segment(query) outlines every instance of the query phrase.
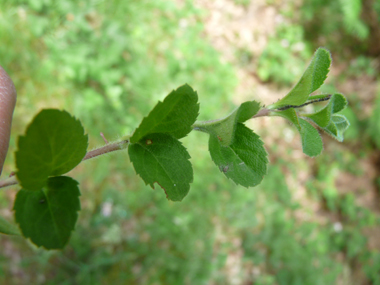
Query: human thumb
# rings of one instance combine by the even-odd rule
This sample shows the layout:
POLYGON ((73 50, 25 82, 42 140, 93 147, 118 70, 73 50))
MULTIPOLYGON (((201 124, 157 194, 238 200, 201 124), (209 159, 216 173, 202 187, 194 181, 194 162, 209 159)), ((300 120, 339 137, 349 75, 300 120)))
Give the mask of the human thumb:
POLYGON ((10 135, 13 111, 15 107, 16 99, 16 90, 14 85, 11 79, 4 69, 0 65, 0 176, 2 171, 3 166, 6 156, 8 150, 10 135))

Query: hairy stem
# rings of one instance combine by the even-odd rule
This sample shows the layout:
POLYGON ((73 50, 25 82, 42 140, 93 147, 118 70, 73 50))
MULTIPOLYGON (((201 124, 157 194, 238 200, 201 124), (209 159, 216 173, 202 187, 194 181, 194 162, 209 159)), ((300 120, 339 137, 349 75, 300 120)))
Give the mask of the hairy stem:
POLYGON ((260 110, 259 111, 256 115, 255 114, 252 118, 262 117, 265 116, 269 116, 269 115, 270 110, 269 109, 264 108, 260 110))
MULTIPOLYGON (((222 121, 226 118, 222 118, 222 119, 211 120, 207 121, 197 122, 192 125, 193 130, 202 131, 204 131, 204 126, 212 124, 214 124, 217 122, 222 121)), ((267 116, 271 115, 269 114, 271 110, 264 108, 260 110, 259 111, 259 112, 250 119, 253 119, 259 117, 267 116)))
POLYGON ((0 181, 0 188, 2 188, 13 185, 18 184, 18 181, 17 181, 15 176, 12 176, 8 178, 0 181))
POLYGON ((105 145, 105 146, 89 151, 85 156, 82 161, 90 159, 95 157, 101 155, 111 152, 124 149, 128 146, 129 140, 124 140, 122 141, 113 143, 105 145))

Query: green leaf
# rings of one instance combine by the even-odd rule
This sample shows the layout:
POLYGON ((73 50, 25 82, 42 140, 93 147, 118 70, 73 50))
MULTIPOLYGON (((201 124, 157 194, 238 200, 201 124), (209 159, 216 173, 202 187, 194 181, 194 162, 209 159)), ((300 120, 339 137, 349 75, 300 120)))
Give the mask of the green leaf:
POLYGON ((344 138, 343 135, 350 125, 348 121, 345 116, 339 114, 335 114, 332 116, 332 120, 329 125, 325 128, 323 130, 340 142, 342 142, 344 138))
POLYGON ((306 102, 310 94, 319 88, 327 77, 331 63, 331 56, 328 50, 323 48, 319 48, 315 53, 313 58, 311 62, 301 78, 294 88, 283 98, 274 104, 268 107, 271 109, 275 109, 283 106, 290 105, 300 105, 306 102))
POLYGON ((333 94, 332 98, 329 100, 331 101, 333 105, 333 109, 332 111, 333 113, 337 113, 344 109, 347 105, 347 101, 346 99, 342 94, 336 93, 337 94, 333 94))
POLYGON ((307 99, 307 101, 320 100, 322 101, 320 102, 326 101, 321 99, 326 99, 326 97, 330 94, 319 94, 317 95, 310 95, 307 99))
POLYGON ((256 101, 249 101, 242 103, 238 109, 237 110, 237 122, 242 123, 248 120, 258 113, 257 112, 260 110, 260 103, 256 101))
POLYGON ((284 118, 288 120, 298 128, 300 128, 299 122, 298 120, 298 116, 296 112, 293 108, 292 108, 281 111, 275 111, 270 113, 271 116, 279 116, 284 118))
POLYGON ((226 117, 222 119, 211 121, 202 122, 198 122, 194 125, 194 129, 205 132, 214 136, 219 140, 222 146, 228 146, 232 143, 234 136, 237 123, 241 123, 253 117, 260 109, 260 104, 255 101, 248 101, 243 103, 230 114, 226 117))
MULTIPOLYGON (((375 101, 373 103, 373 108, 371 116, 369 118, 369 123, 368 127, 366 127, 367 131, 372 139, 376 145, 379 150, 380 148, 380 97, 380 92, 377 92, 377 96, 375 101)), ((350 118, 352 118, 354 114, 351 110, 352 114, 351 117, 348 117, 352 120, 350 121, 354 123, 354 126, 357 125, 359 130, 359 120, 356 118, 355 122, 350 118)), ((380 178, 379 181, 380 183, 380 178)))
POLYGON ((231 144, 234 136, 237 119, 237 112, 235 111, 223 119, 216 120, 214 121, 198 122, 194 125, 194 129, 197 130, 208 133, 218 139, 223 146, 227 146, 231 144))
POLYGON ((330 101, 326 106, 317 112, 310 114, 302 114, 303 117, 307 117, 319 126, 323 128, 327 126, 330 122, 333 108, 333 101, 330 101))
POLYGON ((189 160, 190 156, 184 146, 178 140, 167 134, 149 134, 137 143, 129 145, 128 150, 131 161, 137 174, 141 176, 145 183, 150 185, 154 190, 154 183, 159 184, 164 190, 169 200, 176 201, 181 201, 187 194, 190 188, 190 184, 193 180, 193 171, 192 166, 189 160))
POLYGON ((88 142, 88 137, 84 134, 84 130, 79 120, 77 120, 65 111, 50 109, 45 109, 38 114, 27 128, 25 136, 20 136, 18 142, 18 149, 15 154, 17 171, 16 176, 22 187, 29 190, 40 190, 45 184, 49 176, 55 176, 63 174, 69 171, 81 162, 86 153, 88 142))
POLYGON ((344 132, 350 125, 350 124, 344 115, 336 114, 334 114, 332 120, 337 127, 338 131, 340 132, 344 132))
POLYGON ((303 114, 300 116, 306 117, 310 119, 320 127, 322 128, 326 128, 330 123, 332 118, 332 114, 338 112, 342 110, 346 107, 347 103, 346 98, 341 94, 336 93, 338 94, 333 94, 328 104, 323 108, 317 112, 310 114, 303 114))
POLYGON ((270 115, 279 116, 283 117, 287 119, 292 123, 293 123, 299 132, 301 136, 302 145, 303 151, 307 156, 313 157, 319 155, 323 149, 323 143, 319 133, 312 125, 305 120, 301 118, 299 118, 295 110, 293 108, 287 109, 283 111, 279 111, 271 112, 270 115))
POLYGON ((305 120, 300 118, 299 119, 299 127, 298 129, 301 135, 302 144, 303 152, 307 155, 311 157, 317 156, 318 155, 322 152, 323 148, 323 143, 319 133, 312 125, 305 120))
POLYGON ((252 187, 258 185, 262 180, 267 170, 267 165, 268 161, 267 157, 267 153, 260 138, 248 128, 241 123, 238 123, 236 128, 235 137, 231 145, 226 147, 222 145, 216 137, 210 135, 209 144, 209 150, 213 161, 226 176, 231 179, 237 184, 246 187, 252 187))
POLYGON ((338 134, 338 130, 335 124, 331 121, 329 125, 325 128, 323 130, 335 138, 337 138, 338 134))
POLYGON ((130 140, 133 144, 139 141, 148 134, 157 133, 166 133, 178 139, 186 136, 192 129, 192 125, 195 121, 198 115, 199 111, 198 97, 197 94, 189 85, 185 84, 177 89, 172 91, 164 100, 163 102, 159 102, 149 114, 148 116, 144 118, 139 127, 135 131, 130 140))
POLYGON ((10 235, 20 235, 20 231, 19 230, 16 226, 5 219, 4 218, 0 216, 0 233, 10 235))
POLYGON ((15 218, 20 227, 22 234, 38 246, 42 246, 48 249, 61 249, 66 245, 75 226, 80 208, 78 182, 69 177, 60 176, 48 178, 46 186, 38 191, 30 191, 22 189, 17 193, 16 199, 14 204, 15 218))

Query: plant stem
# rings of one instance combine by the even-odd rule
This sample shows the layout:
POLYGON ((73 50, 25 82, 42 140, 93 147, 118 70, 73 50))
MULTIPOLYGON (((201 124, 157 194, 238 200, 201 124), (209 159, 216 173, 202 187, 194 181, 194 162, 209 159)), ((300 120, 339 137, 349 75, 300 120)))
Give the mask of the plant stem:
MULTIPOLYGON (((128 138, 118 142, 107 144, 103 146, 90 151, 85 155, 82 161, 83 161, 108 153, 120 150, 127 148, 127 147, 129 143, 129 137, 126 137, 128 138)), ((0 180, 0 188, 2 188, 13 185, 18 184, 18 182, 15 175, 6 179, 2 180, 0 180)), ((257 114, 252 117, 252 119, 258 117, 269 116, 269 112, 272 110, 266 109, 265 108, 260 110, 257 114)), ((193 127, 194 130, 202 130, 201 126, 208 123, 214 123, 223 119, 218 119, 220 120, 216 120, 201 122, 201 124, 194 124, 193 127)))
POLYGON ((121 150, 126 148, 129 142, 129 140, 124 140, 122 141, 113 143, 105 145, 105 146, 89 151, 85 156, 82 161, 90 159, 95 157, 101 155, 111 152, 121 150))
POLYGON ((252 117, 252 119, 254 118, 266 116, 269 116, 269 113, 271 110, 264 108, 260 110, 259 111, 257 114, 252 117))
MULTIPOLYGON (((89 151, 85 156, 82 161, 84 161, 93 158, 97 156, 103 155, 107 153, 124 149, 128 146, 130 140, 126 139, 121 141, 109 144, 106 145, 96 149, 89 151)), ((0 188, 2 188, 13 185, 18 184, 18 182, 15 175, 6 179, 2 180, 0 180, 0 188)))
MULTIPOLYGON (((193 130, 202 131, 204 131, 204 127, 210 125, 223 121, 223 120, 227 118, 221 118, 223 119, 219 119, 206 121, 197 122, 192 125, 193 130)), ((257 114, 253 116, 252 117, 251 119, 257 118, 258 117, 269 116, 269 114, 271 110, 264 108, 257 113, 257 114)))
POLYGON ((0 188, 2 188, 13 185, 18 184, 18 181, 17 181, 15 176, 12 176, 8 178, 0 181, 0 188))

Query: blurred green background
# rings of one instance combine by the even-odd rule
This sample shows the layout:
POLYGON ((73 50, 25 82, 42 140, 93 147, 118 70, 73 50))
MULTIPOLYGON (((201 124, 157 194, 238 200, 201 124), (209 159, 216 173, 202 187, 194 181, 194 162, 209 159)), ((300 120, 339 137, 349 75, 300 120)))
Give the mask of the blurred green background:
MULTIPOLYGON (((332 52, 333 66, 323 92, 344 92, 350 104, 344 113, 352 123, 342 144, 324 135, 325 152, 314 160, 302 154, 299 136, 292 127, 279 118, 258 118, 248 124, 263 138, 270 160, 268 174, 260 186, 250 189, 236 186, 222 175, 208 156, 206 134, 193 132, 183 140, 192 157, 194 180, 189 195, 180 203, 169 202, 161 189, 151 190, 137 177, 126 153, 120 152, 85 162, 69 174, 80 182, 82 207, 76 229, 64 251, 45 251, 20 238, 0 236, 0 284, 324 284, 380 284, 380 222, 379 218, 380 160, 380 91, 378 82, 380 66, 380 2, 367 0, 258 1, 240 0, 169 1, 95 0, 2 0, 0 6, 0 63, 13 79, 18 93, 10 149, 3 172, 3 178, 13 170, 15 142, 33 116, 42 108, 65 109, 80 119, 89 135, 91 148, 104 144, 100 131, 111 141, 131 133, 153 106, 173 89, 187 82, 198 91, 201 107, 200 120, 215 119, 225 115, 241 102, 254 99, 269 104, 286 94, 302 73, 317 47, 324 46, 332 52)), ((18 187, 0 190, 0 214, 12 221, 12 204, 18 187)))

